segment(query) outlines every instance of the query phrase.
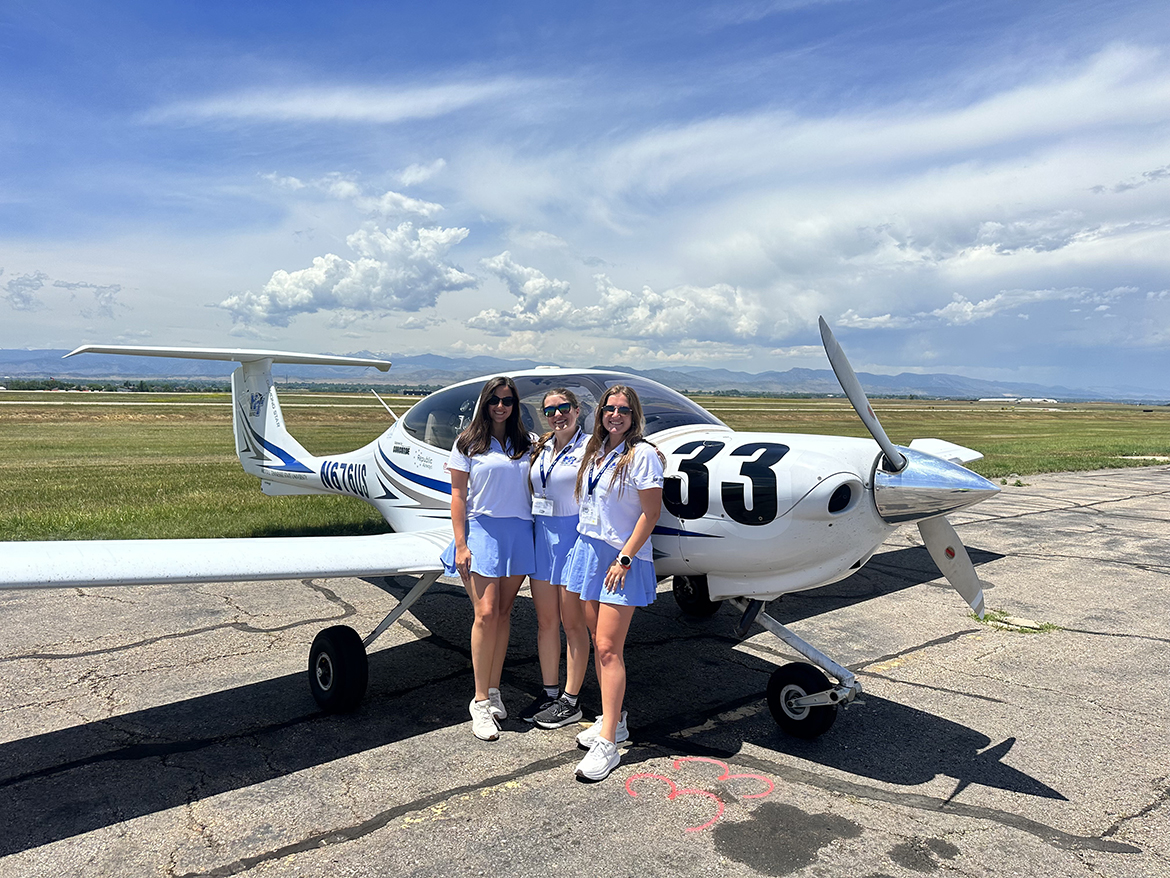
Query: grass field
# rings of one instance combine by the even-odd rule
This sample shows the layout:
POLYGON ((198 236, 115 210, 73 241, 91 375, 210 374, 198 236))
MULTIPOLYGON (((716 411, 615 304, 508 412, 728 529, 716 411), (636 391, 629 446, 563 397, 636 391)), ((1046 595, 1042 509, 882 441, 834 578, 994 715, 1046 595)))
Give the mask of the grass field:
MULTIPOLYGON (((227 394, 105 394, 0 392, 0 540, 257 536, 384 532, 388 528, 370 505, 344 497, 267 497, 260 492, 258 480, 244 474, 235 458, 227 394)), ((986 456, 971 467, 989 478, 1015 480, 1034 473, 1142 465, 1158 461, 1129 458, 1170 456, 1170 408, 1096 404, 1018 407, 964 402, 880 400, 874 406, 893 441, 904 444, 917 437, 935 436, 980 450, 986 456)), ((371 441, 387 428, 391 420, 375 399, 364 395, 288 393, 280 397, 291 432, 315 454, 346 452, 371 441)), ((698 401, 735 429, 867 436, 847 401, 701 397, 698 401)), ((418 398, 391 398, 387 400, 400 415, 418 398)))

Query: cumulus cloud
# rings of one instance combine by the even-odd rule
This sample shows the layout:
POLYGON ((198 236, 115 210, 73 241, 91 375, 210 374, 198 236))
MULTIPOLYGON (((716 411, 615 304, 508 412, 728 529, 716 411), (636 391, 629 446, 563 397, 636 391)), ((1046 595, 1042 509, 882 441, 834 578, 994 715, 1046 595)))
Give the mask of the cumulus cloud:
POLYGON ((331 253, 314 258, 311 267, 294 271, 277 270, 259 293, 248 291, 227 297, 219 306, 231 313, 234 322, 247 325, 261 323, 285 327, 294 316, 322 311, 380 313, 392 310, 415 311, 435 305, 440 294, 476 286, 476 279, 448 262, 448 251, 468 235, 467 228, 416 228, 408 221, 387 232, 370 225, 347 237, 347 244, 358 256, 352 260, 331 253))
POLYGON ((6 293, 3 297, 15 311, 32 311, 42 309, 45 305, 36 294, 45 284, 49 276, 40 270, 30 274, 18 275, 6 282, 5 287, 6 293))
POLYGON ((497 336, 517 331, 544 331, 566 329, 591 332, 626 339, 689 339, 705 341, 757 341, 772 338, 777 321, 757 296, 725 284, 709 287, 681 286, 659 293, 647 286, 637 293, 618 287, 604 274, 595 275, 599 303, 578 308, 568 299, 569 283, 548 277, 535 268, 519 265, 507 251, 482 263, 485 268, 502 279, 518 301, 511 310, 486 309, 466 321, 468 326, 497 336))
POLYGON ((1116 183, 1109 187, 1098 185, 1091 187, 1091 191, 1099 194, 1108 191, 1116 193, 1128 191, 1148 184, 1170 180, 1170 164, 1145 171, 1139 175, 1116 183))

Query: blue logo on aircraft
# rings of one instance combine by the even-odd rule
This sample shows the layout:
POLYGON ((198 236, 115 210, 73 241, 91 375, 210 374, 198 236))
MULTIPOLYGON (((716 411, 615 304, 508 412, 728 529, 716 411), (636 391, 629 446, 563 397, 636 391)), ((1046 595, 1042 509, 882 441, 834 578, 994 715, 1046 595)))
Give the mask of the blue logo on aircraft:
POLYGON ((250 412, 253 417, 258 417, 260 414, 263 406, 264 398, 264 393, 254 392, 250 394, 249 404, 250 412))

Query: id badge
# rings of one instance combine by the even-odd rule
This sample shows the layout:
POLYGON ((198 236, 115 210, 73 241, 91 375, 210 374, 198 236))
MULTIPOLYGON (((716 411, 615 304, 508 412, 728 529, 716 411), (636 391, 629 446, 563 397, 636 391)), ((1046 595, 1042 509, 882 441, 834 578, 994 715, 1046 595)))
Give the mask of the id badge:
POLYGON ((586 497, 580 505, 579 519, 582 523, 595 526, 599 524, 599 509, 592 497, 586 497))
POLYGON ((537 515, 544 516, 552 516, 554 504, 551 499, 544 497, 538 497, 534 496, 532 500, 532 513, 535 517, 537 515))

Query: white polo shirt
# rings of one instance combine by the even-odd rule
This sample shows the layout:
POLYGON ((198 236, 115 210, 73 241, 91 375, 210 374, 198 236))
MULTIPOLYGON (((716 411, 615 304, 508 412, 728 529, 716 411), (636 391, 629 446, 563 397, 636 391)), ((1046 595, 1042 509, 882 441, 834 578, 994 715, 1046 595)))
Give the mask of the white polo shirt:
MULTIPOLYGON (((631 535, 642 511, 638 490, 663 488, 663 466, 656 449, 643 441, 634 447, 634 457, 621 480, 611 483, 617 458, 625 451, 625 442, 592 465, 586 464, 585 478, 582 487, 582 499, 584 503, 592 483, 592 497, 598 511, 597 524, 590 524, 581 519, 578 525, 578 533, 603 541, 620 550, 631 535)), ((653 561, 651 540, 647 539, 636 555, 640 560, 653 561)))
POLYGON ((460 452, 457 442, 452 448, 447 464, 448 469, 468 473, 467 518, 485 515, 495 518, 514 518, 532 520, 531 501, 526 485, 529 459, 526 455, 514 461, 498 440, 493 437, 488 450, 470 457, 460 452))
POLYGON ((574 496, 577 477, 587 439, 585 433, 579 428, 575 436, 558 452, 553 452, 554 441, 550 439, 532 465, 529 474, 533 497, 545 497, 553 501, 552 517, 577 516, 579 509, 578 503, 574 496))

